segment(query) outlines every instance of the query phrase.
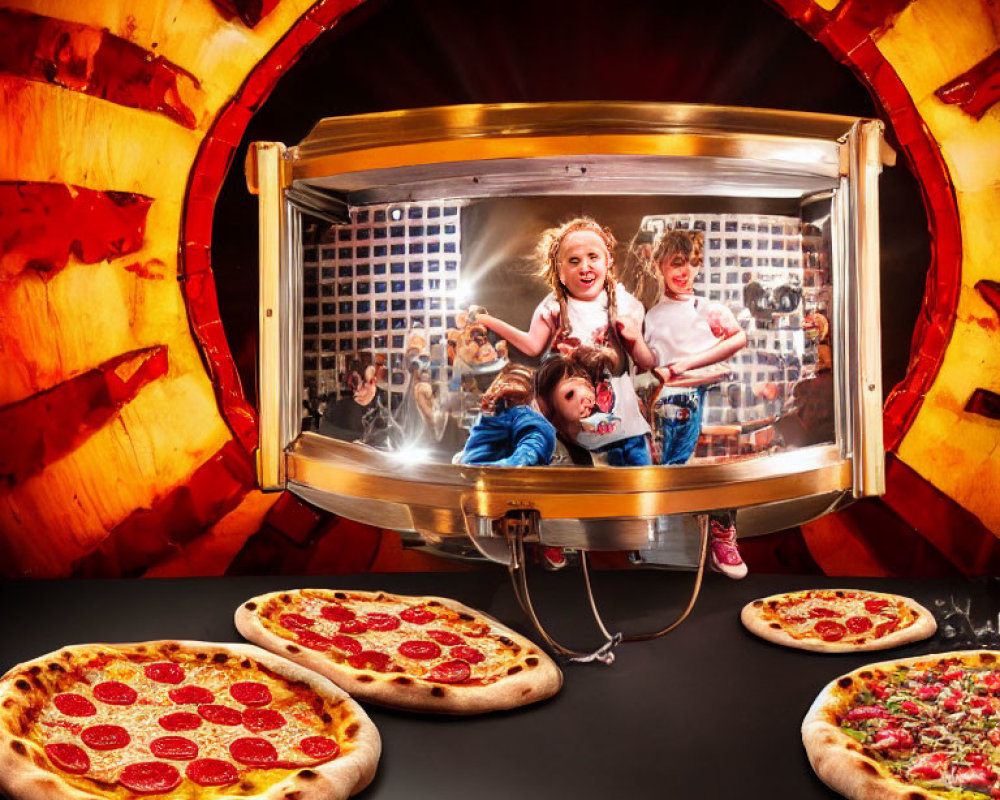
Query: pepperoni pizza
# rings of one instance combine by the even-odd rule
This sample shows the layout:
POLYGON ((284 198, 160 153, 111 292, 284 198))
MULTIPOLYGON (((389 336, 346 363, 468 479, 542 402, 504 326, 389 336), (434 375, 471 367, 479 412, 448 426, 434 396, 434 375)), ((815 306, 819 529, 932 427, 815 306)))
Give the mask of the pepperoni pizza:
POLYGON ((531 642, 492 619, 453 600, 434 597, 416 597, 374 592, 303 589, 256 596, 239 607, 235 617, 237 629, 249 640, 324 675, 357 698, 396 708, 454 714, 476 713, 516 707, 547 698, 559 691, 563 676, 554 662, 531 642))
POLYGON ((1000 655, 995 651, 966 651, 922 656, 867 665, 830 682, 817 697, 802 723, 802 738, 811 765, 824 783, 852 800, 983 800, 1000 797, 1000 655))
POLYGON ((851 589, 813 589, 775 595, 753 601, 744 607, 741 614, 742 623, 753 633, 771 642, 795 648, 821 652, 849 652, 885 649, 925 639, 933 635, 937 627, 932 613, 914 600, 898 595, 851 589))
POLYGON ((161 641, 120 645, 73 645, 12 668, 0 681, 0 791, 17 800, 124 798, 150 795, 197 800, 235 796, 258 799, 341 800, 365 787, 374 775, 380 751, 379 733, 364 711, 340 689, 322 677, 255 647, 194 642, 161 641))

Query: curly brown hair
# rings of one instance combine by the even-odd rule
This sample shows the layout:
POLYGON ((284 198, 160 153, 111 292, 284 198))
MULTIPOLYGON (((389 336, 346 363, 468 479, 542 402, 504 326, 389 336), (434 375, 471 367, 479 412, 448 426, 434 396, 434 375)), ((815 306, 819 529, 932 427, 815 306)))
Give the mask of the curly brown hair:
POLYGON ((652 255, 644 265, 637 292, 641 298, 645 296, 647 286, 654 284, 657 288, 656 296, 657 302, 664 292, 663 276, 659 265, 664 260, 679 254, 696 267, 702 267, 704 246, 704 233, 700 231, 669 229, 662 232, 654 241, 652 255))

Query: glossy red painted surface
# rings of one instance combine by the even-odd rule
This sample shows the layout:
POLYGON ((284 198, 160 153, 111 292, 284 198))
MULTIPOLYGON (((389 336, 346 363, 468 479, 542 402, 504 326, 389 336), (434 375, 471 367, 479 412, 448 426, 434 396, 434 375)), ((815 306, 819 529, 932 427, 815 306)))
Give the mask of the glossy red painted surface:
POLYGON ((66 266, 70 253, 85 263, 95 263, 137 251, 143 246, 147 215, 153 199, 139 194, 94 190, 60 183, 0 182, 0 278, 12 279, 26 270, 34 270, 47 279, 66 266))
POLYGON ((1000 420, 1000 394, 983 388, 977 388, 970 397, 964 409, 965 411, 992 419, 996 420, 1000 420))
POLYGON ((278 5, 279 0, 212 0, 213 5, 217 7, 226 19, 236 17, 250 28, 254 27, 278 5))
POLYGON ((928 274, 922 313, 914 329, 910 362, 905 378, 891 391, 884 408, 884 442, 887 450, 895 450, 912 423, 938 371, 952 332, 957 308, 962 254, 961 232, 953 185, 936 142, 923 122, 904 84, 870 38, 891 25, 895 16, 909 4, 909 0, 845 0, 832 12, 825 11, 808 0, 770 0, 818 41, 824 44, 836 58, 856 72, 883 108, 897 142, 919 181, 927 210, 932 242, 932 262, 928 274))
POLYGON ((144 386, 165 374, 168 367, 168 355, 166 346, 157 346, 123 354, 106 362, 51 389, 0 409, 0 440, 6 444, 0 451, 0 486, 11 488, 78 447, 99 429, 144 386))
POLYGON ((214 204, 240 139, 251 117, 273 88, 284 72, 318 36, 333 25, 346 13, 363 0, 323 0, 312 7, 253 69, 236 95, 220 112, 204 140, 191 172, 183 216, 179 270, 191 325, 212 376, 217 398, 226 421, 249 456, 257 446, 257 420, 255 411, 246 400, 229 346, 222 328, 211 265, 210 252, 214 204))
POLYGON ((0 9, 0 40, 5 44, 0 50, 0 71, 36 81, 46 82, 97 97, 121 105, 159 113, 192 130, 197 124, 195 114, 181 98, 182 91, 198 90, 198 81, 187 71, 155 54, 103 29, 19 10, 0 9))
POLYGON ((98 548, 74 564, 72 571, 73 577, 119 577, 139 575, 150 565, 182 550, 185 544, 204 534, 209 527, 238 505, 254 482, 254 475, 241 448, 235 441, 231 441, 213 455, 193 473, 187 483, 167 491, 148 508, 137 510, 111 530, 98 548))
POLYGON ((943 102, 957 105, 964 111, 976 119, 980 119, 990 108, 1000 100, 1000 51, 999 49, 967 71, 958 76, 935 91, 935 95, 943 102))

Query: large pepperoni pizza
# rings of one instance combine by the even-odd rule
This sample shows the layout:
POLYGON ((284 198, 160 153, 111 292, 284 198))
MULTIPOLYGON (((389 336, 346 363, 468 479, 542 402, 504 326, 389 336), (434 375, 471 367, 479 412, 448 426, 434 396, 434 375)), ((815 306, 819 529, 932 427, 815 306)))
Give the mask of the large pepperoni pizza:
POLYGON ((852 800, 983 800, 1000 797, 1000 651, 964 651, 916 657, 867 665, 832 681, 818 696, 802 723, 802 737, 811 765, 824 783, 852 800))
POLYGON ((849 652, 885 649, 925 639, 934 634, 937 628, 935 618, 930 611, 912 599, 898 595, 853 589, 812 589, 779 594, 753 601, 742 608, 741 619, 745 627, 753 633, 776 644, 819 652, 849 652))
POLYGON ((11 669, 0 681, 0 790, 18 800, 85 800, 147 796, 209 800, 224 797, 313 800, 340 800, 364 788, 374 776, 380 752, 380 735, 364 711, 337 686, 299 666, 252 646, 173 641, 161 641, 120 645, 81 645, 67 647, 11 669))
POLYGON ((562 674, 553 661, 530 641, 485 615, 448 598, 394 595, 384 592, 303 589, 256 596, 236 609, 236 628, 249 640, 326 676, 357 698, 397 708, 453 714, 477 713, 522 706, 554 695, 562 686, 562 674))

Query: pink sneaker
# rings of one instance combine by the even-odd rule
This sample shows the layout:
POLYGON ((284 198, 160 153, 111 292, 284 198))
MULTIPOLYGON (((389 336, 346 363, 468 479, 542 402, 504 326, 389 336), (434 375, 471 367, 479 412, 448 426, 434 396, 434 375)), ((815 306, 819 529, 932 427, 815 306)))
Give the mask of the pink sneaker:
POLYGON ((713 518, 710 523, 711 568, 733 579, 741 579, 747 575, 748 570, 739 553, 735 525, 731 524, 727 527, 713 518))

